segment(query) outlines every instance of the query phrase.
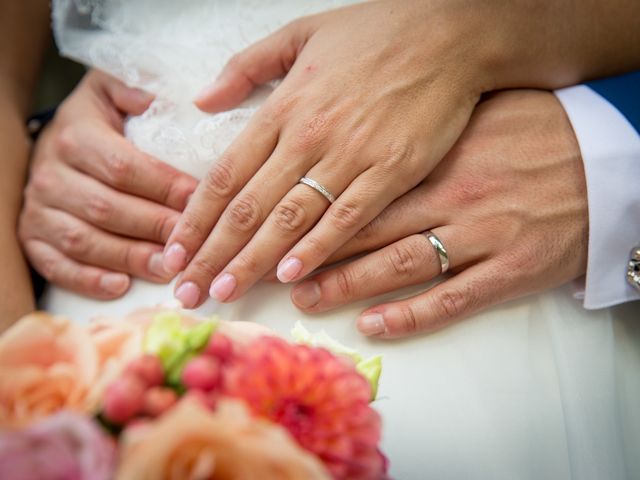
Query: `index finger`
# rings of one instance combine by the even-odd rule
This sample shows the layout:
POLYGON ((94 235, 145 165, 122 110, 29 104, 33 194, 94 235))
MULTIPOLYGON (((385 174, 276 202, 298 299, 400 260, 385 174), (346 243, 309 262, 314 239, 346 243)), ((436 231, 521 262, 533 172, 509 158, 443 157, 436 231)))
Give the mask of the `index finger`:
POLYGON ((58 152, 72 167, 120 191, 151 200, 181 212, 198 184, 196 179, 141 151, 122 135, 99 124, 86 125, 74 129, 68 128, 59 133, 56 144, 58 152))

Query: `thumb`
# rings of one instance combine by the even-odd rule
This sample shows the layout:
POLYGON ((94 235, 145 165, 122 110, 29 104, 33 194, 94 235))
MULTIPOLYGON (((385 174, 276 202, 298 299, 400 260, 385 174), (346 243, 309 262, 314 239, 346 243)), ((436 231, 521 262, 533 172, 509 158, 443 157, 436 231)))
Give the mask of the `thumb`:
POLYGON ((116 78, 104 75, 102 86, 107 96, 119 111, 131 115, 140 115, 146 110, 154 99, 153 95, 137 88, 129 87, 116 78))
POLYGON ((245 99, 258 86, 274 79, 282 77, 289 71, 312 33, 311 22, 306 19, 300 19, 289 24, 237 54, 230 59, 217 79, 213 84, 205 88, 198 96, 195 101, 196 106, 202 110, 210 113, 223 111, 235 107, 245 99))

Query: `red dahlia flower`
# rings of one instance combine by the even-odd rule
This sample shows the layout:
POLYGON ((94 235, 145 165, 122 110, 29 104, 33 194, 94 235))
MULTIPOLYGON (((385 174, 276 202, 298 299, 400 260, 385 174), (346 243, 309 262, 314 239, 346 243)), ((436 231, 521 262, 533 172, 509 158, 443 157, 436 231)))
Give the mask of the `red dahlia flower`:
POLYGON ((254 413, 267 418, 284 426, 301 445, 318 456, 337 479, 384 479, 385 462, 377 447, 380 439, 381 422, 378 413, 369 406, 371 392, 369 382, 355 370, 354 366, 324 349, 301 345, 290 344, 276 337, 262 337, 246 348, 238 359, 229 368, 225 390, 226 394, 244 399, 254 413))

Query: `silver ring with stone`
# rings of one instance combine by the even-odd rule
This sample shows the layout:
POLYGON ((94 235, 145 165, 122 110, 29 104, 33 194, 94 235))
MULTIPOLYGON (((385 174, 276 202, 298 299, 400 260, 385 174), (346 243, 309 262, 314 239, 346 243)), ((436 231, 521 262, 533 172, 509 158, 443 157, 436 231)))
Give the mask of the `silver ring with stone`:
POLYGON ((312 188, 318 192, 326 198, 330 203, 334 203, 336 199, 334 195, 318 182, 308 177, 302 177, 299 182, 312 188))

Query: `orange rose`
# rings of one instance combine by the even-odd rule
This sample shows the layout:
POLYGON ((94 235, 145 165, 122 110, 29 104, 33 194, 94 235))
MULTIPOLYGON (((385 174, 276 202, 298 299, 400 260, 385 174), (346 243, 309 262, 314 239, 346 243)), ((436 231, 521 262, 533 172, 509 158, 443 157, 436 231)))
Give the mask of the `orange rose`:
POLYGON ((80 327, 61 317, 54 317, 44 313, 35 313, 22 318, 0 337, 0 427, 20 427, 62 409, 68 409, 86 413, 97 407, 98 396, 93 389, 100 373, 98 353, 89 333, 85 328, 80 327))
POLYGON ((331 478, 320 461, 308 452, 299 447, 284 429, 266 420, 251 417, 243 403, 236 400, 226 399, 219 402, 215 412, 209 411, 193 400, 185 400, 151 424, 132 428, 126 431, 122 440, 121 460, 117 480, 138 480, 239 479, 258 478, 262 480, 277 479, 301 479, 310 480, 331 478))

